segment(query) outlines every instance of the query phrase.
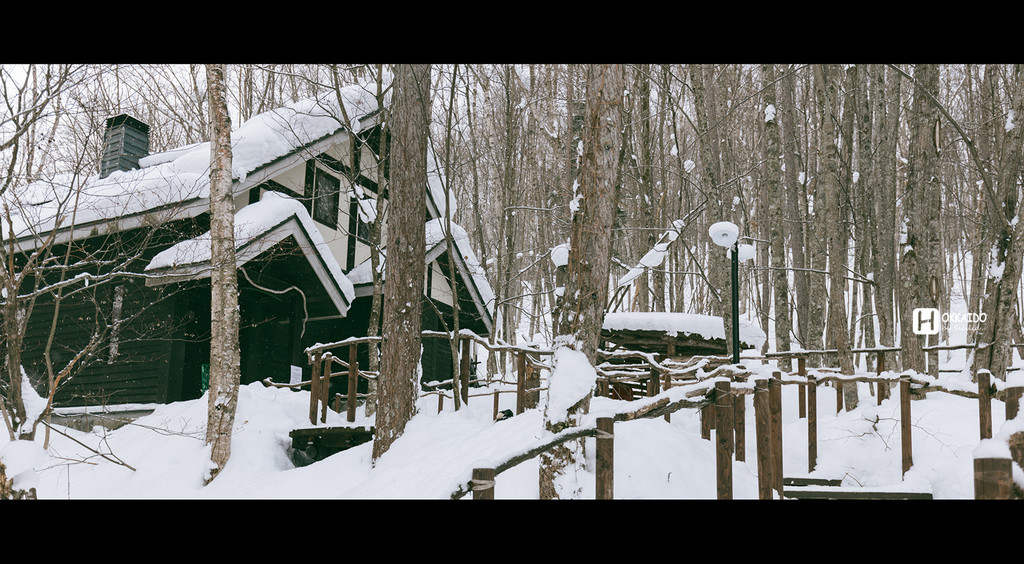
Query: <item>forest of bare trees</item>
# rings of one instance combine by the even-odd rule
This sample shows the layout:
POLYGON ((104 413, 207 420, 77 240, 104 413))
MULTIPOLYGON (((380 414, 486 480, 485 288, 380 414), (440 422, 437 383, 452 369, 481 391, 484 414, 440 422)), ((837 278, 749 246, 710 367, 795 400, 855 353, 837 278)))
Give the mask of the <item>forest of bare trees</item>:
MULTIPOLYGON (((741 314, 770 334, 769 348, 836 349, 843 370, 875 359, 850 354, 857 347, 902 346, 902 367, 924 370, 922 347, 950 339, 946 331, 928 341, 909 331, 914 308, 986 314, 968 328, 967 341, 979 343, 973 364, 1002 376, 1020 337, 1021 231, 1019 216, 1024 80, 1021 65, 958 64, 954 65, 735 65, 637 64, 622 67, 617 196, 611 232, 608 308, 615 311, 673 311, 722 315, 730 327, 728 258, 708 237, 708 225, 725 220, 738 224, 743 241, 756 247, 756 258, 741 265, 741 314), (662 262, 616 291, 617 283, 672 227, 681 225, 662 262)), ((432 65, 431 70, 431 145, 442 160, 455 211, 452 221, 466 228, 496 295, 494 338, 513 344, 552 342, 558 331, 551 321, 558 304, 551 250, 570 241, 573 211, 579 209, 587 80, 585 65, 432 65)), ((210 139, 209 105, 204 65, 6 66, 0 68, 0 188, 5 206, 18 205, 18 187, 38 178, 77 170, 90 175, 98 166, 103 121, 110 116, 126 112, 151 125, 152 153, 210 139)), ((227 66, 228 104, 233 125, 267 109, 378 76, 388 65, 247 65, 227 66)), ((0 272, 3 300, 5 382, 16 380, 19 298, 26 294, 8 248, 0 272)), ((495 356, 488 370, 499 371, 505 359, 495 356)), ((7 402, 14 400, 17 384, 4 391, 7 402)), ((4 236, 14 227, 5 219, 4 236)))

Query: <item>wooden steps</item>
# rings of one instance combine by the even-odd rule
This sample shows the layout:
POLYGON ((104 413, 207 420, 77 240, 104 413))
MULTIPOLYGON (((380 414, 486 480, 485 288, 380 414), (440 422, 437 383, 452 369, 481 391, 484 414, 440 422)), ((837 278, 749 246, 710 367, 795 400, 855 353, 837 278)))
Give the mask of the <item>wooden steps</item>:
POLYGON ((298 466, 304 466, 316 461, 322 460, 332 455, 372 440, 375 427, 315 427, 293 430, 288 434, 292 439, 292 460, 298 466))
POLYGON ((932 494, 927 492, 875 491, 850 487, 845 488, 841 486, 841 480, 814 478, 783 478, 783 499, 819 499, 842 500, 929 500, 933 499, 932 494))

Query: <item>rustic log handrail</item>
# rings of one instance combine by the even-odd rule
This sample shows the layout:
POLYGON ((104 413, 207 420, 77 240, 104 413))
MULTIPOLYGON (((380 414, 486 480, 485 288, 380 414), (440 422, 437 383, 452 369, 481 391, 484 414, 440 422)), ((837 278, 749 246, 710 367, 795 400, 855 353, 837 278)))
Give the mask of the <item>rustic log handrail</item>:
MULTIPOLYGON (((594 437, 598 435, 596 419, 593 423, 580 427, 571 428, 554 435, 545 442, 536 445, 525 451, 501 461, 494 466, 495 475, 499 474, 550 450, 555 447, 569 441, 581 438, 594 437)), ((611 417, 615 422, 629 421, 644 418, 655 418, 686 408, 699 408, 712 403, 708 400, 694 402, 686 399, 678 399, 674 401, 666 394, 634 410, 624 410, 615 412, 611 417)), ((450 495, 451 499, 460 499, 472 491, 473 485, 471 479, 460 484, 458 488, 450 495)))
MULTIPOLYGON (((798 358, 816 355, 839 354, 838 349, 819 349, 817 350, 797 350, 769 352, 764 354, 764 358, 798 358)), ((850 349, 850 354, 862 354, 879 353, 900 352, 902 347, 874 347, 872 348, 854 348, 850 349)))

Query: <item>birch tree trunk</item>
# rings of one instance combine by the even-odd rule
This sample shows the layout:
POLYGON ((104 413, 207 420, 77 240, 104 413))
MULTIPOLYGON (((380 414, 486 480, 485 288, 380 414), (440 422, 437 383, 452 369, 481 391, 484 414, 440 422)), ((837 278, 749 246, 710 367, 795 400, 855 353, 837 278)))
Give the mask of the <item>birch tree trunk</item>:
POLYGON ((210 383, 206 442, 211 448, 211 459, 214 466, 206 483, 211 482, 224 467, 230 457, 232 429, 236 410, 240 377, 239 324, 238 292, 234 235, 234 204, 231 191, 232 179, 231 124, 226 102, 225 65, 205 65, 210 101, 211 144, 210 197, 211 229, 211 320, 210 383))
POLYGON ((383 310, 383 334, 378 392, 379 398, 372 454, 373 461, 378 460, 404 431, 406 425, 414 414, 420 376, 421 332, 425 266, 425 198, 428 130, 430 121, 430 65, 397 65, 395 69, 390 120, 391 135, 388 234, 388 243, 383 310))

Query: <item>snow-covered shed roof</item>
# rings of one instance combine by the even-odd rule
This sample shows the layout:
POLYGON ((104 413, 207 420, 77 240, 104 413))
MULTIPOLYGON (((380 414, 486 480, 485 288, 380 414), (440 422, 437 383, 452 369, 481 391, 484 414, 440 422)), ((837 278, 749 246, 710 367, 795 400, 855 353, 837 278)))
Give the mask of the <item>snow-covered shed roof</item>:
MULTIPOLYGON (((104 178, 94 175, 84 178, 69 174, 33 183, 17 191, 18 202, 12 201, 14 230, 22 248, 34 248, 40 235, 58 228, 65 230, 62 240, 140 225, 144 221, 151 223, 192 216, 208 210, 210 149, 208 141, 140 158, 139 169, 114 172, 104 178), (69 229, 74 220, 74 235, 69 229), (77 201, 77 207, 67 203, 77 201)), ((338 140, 336 136, 350 130, 359 131, 373 123, 378 109, 375 84, 349 86, 340 90, 351 123, 342 124, 340 107, 334 93, 322 99, 307 99, 257 115, 232 132, 232 174, 235 192, 239 193, 323 151, 338 140)))
MULTIPOLYGON (((236 264, 240 267, 292 236, 341 315, 345 315, 355 296, 353 285, 343 272, 303 204, 294 199, 276 192, 267 191, 259 202, 246 206, 236 213, 234 220, 236 255, 236 264)), ((204 278, 210 276, 211 236, 209 231, 200 236, 179 242, 154 256, 145 270, 151 277, 147 279, 147 285, 158 285, 188 279, 204 278)))
MULTIPOLYGON (((606 314, 602 328, 606 331, 645 331, 663 333, 670 336, 689 335, 708 340, 726 340, 724 324, 722 317, 705 315, 673 312, 614 312, 606 314)), ((760 327, 742 319, 739 326, 740 340, 749 346, 760 349, 767 337, 760 327)))

